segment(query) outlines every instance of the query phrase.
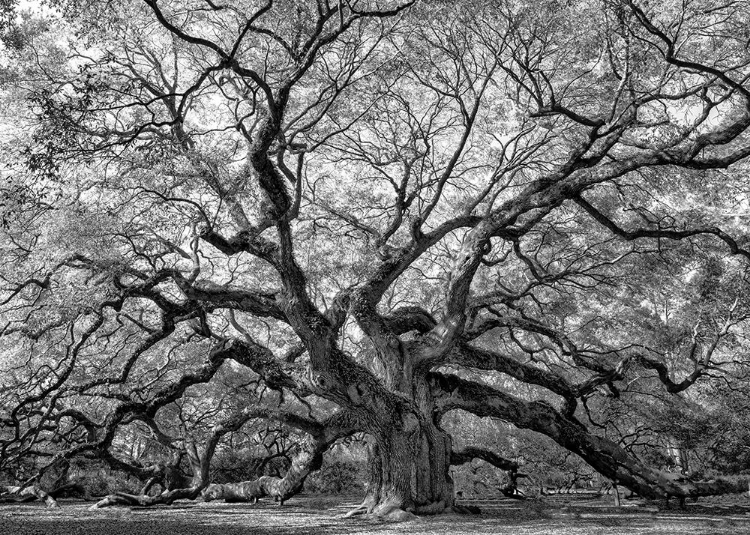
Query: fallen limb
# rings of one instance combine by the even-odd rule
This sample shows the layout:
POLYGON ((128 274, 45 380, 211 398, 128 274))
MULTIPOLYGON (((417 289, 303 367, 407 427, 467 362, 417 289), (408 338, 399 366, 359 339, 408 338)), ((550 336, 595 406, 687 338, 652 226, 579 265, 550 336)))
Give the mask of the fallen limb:
POLYGON ((107 496, 90 507, 90 511, 110 506, 120 505, 131 506, 151 506, 161 504, 170 504, 179 499, 187 499, 194 500, 200 495, 202 488, 200 486, 170 490, 155 496, 143 495, 136 495, 119 492, 107 496))
POLYGON ((32 501, 37 499, 45 502, 48 508, 59 508, 57 501, 49 494, 35 485, 31 485, 26 487, 14 486, 10 486, 0 487, 0 500, 6 501, 19 502, 32 501))

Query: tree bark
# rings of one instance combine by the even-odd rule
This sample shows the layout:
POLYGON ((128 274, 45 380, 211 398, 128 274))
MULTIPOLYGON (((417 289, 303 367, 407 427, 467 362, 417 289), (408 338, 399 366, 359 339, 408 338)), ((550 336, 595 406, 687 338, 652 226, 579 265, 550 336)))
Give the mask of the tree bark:
POLYGON ((227 502, 245 502, 256 503, 258 499, 266 495, 261 485, 259 480, 220 484, 211 484, 203 491, 202 495, 203 501, 210 501, 222 499, 227 502))
POLYGON ((315 437, 308 437, 300 443, 298 453, 293 456, 291 466, 283 478, 268 476, 262 476, 256 481, 258 488, 258 497, 270 496, 277 500, 280 507, 288 499, 301 491, 308 475, 314 471, 319 469, 322 464, 323 454, 330 445, 328 441, 319 439, 315 437))
POLYGON ((437 514, 450 511, 454 502, 453 483, 450 477, 451 443, 449 435, 434 424, 430 418, 425 418, 412 413, 404 413, 401 417, 379 427, 377 434, 372 433, 372 441, 369 446, 369 463, 370 473, 366 495, 361 505, 349 515, 366 513, 390 520, 406 520, 414 518, 415 514, 437 514))

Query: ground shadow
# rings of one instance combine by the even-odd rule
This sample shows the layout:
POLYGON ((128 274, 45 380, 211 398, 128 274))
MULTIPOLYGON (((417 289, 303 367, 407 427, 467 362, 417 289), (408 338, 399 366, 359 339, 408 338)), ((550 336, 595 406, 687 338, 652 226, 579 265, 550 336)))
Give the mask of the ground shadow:
POLYGON ((726 506, 697 504, 688 506, 685 510, 662 510, 649 504, 615 508, 605 501, 591 500, 584 502, 562 498, 537 501, 489 500, 474 503, 483 508, 483 515, 442 515, 402 524, 393 524, 364 518, 344 519, 340 517, 357 502, 344 498, 336 498, 302 495, 280 508, 267 501, 256 505, 194 502, 179 502, 172 506, 111 508, 94 511, 88 511, 89 503, 63 500, 61 509, 50 510, 39 504, 19 504, 0 507, 0 533, 19 535, 160 535, 344 535, 353 534, 408 535, 435 534, 456 535, 460 533, 491 534, 506 532, 522 535, 539 535, 553 533, 566 533, 578 535, 650 534, 699 535, 750 533, 750 503, 726 506))

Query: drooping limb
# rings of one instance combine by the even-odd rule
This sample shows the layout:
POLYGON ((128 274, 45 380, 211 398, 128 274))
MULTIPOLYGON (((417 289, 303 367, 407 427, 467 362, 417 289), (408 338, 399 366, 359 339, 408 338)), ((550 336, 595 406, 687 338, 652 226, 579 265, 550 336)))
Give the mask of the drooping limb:
POLYGON ((643 496, 655 498, 667 496, 692 497, 744 492, 749 488, 747 478, 716 478, 705 481, 688 481, 649 467, 610 440, 592 434, 581 424, 568 418, 544 402, 527 402, 499 391, 491 387, 452 376, 435 373, 434 378, 439 412, 455 409, 463 409, 480 416, 492 416, 504 419, 519 427, 533 430, 548 436, 567 449, 577 454, 603 475, 643 496))
POLYGON ((33 484, 25 487, 17 486, 12 486, 0 487, 0 500, 17 501, 15 502, 31 501, 37 499, 44 502, 48 508, 60 508, 58 502, 48 493, 37 486, 33 484))

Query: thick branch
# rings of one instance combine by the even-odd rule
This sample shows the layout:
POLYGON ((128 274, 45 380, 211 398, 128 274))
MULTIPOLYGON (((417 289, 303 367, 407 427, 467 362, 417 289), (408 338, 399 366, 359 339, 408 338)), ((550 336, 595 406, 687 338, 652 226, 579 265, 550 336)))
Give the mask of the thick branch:
POLYGON ((398 335, 404 334, 410 331, 417 331, 420 333, 426 333, 433 329, 437 323, 430 313, 419 307, 413 306, 408 307, 402 307, 395 310, 390 314, 383 318, 389 330, 398 335))
POLYGON ((218 307, 227 307, 252 314, 259 317, 270 317, 284 322, 288 321, 284 313, 278 305, 275 293, 265 293, 226 286, 222 286, 204 281, 200 281, 192 285, 181 285, 182 292, 189 298, 196 301, 210 303, 218 307))
POLYGON ((541 386, 563 397, 566 401, 574 406, 577 395, 576 389, 563 378, 546 370, 522 363, 511 357, 496 352, 483 349, 464 343, 459 343, 448 356, 448 362, 483 370, 496 370, 522 382, 541 386))
POLYGON ((277 389, 288 388, 302 395, 310 394, 306 371, 302 366, 278 360, 269 349, 247 340, 230 339, 221 343, 213 350, 217 358, 224 359, 231 359, 251 369, 258 374, 269 387, 277 389))
POLYGON ((631 231, 626 230, 619 226, 611 219, 598 210, 582 197, 578 196, 573 200, 582 208, 593 217, 596 221, 616 235, 626 240, 631 241, 642 238, 681 240, 692 237, 702 235, 708 235, 717 237, 725 243, 729 248, 732 254, 740 255, 750 260, 750 252, 740 247, 737 243, 735 239, 719 228, 701 228, 682 231, 667 229, 638 229, 631 231))
POLYGON ((433 373, 432 377, 434 394, 437 402, 437 410, 441 414, 454 409, 462 409, 482 417, 496 417, 509 422, 520 428, 526 428, 546 435, 565 448, 577 454, 603 475, 644 496, 656 497, 660 495, 685 497, 747 491, 747 480, 731 480, 724 478, 701 482, 679 481, 669 474, 648 467, 610 440, 591 434, 584 426, 565 417, 547 403, 542 401, 526 402, 485 385, 461 379, 455 376, 433 373))
POLYGON ((480 459, 502 470, 518 470, 518 464, 514 461, 504 458, 493 452, 482 448, 474 447, 467 447, 460 450, 452 450, 450 461, 451 465, 459 465, 469 463, 474 459, 480 459))

